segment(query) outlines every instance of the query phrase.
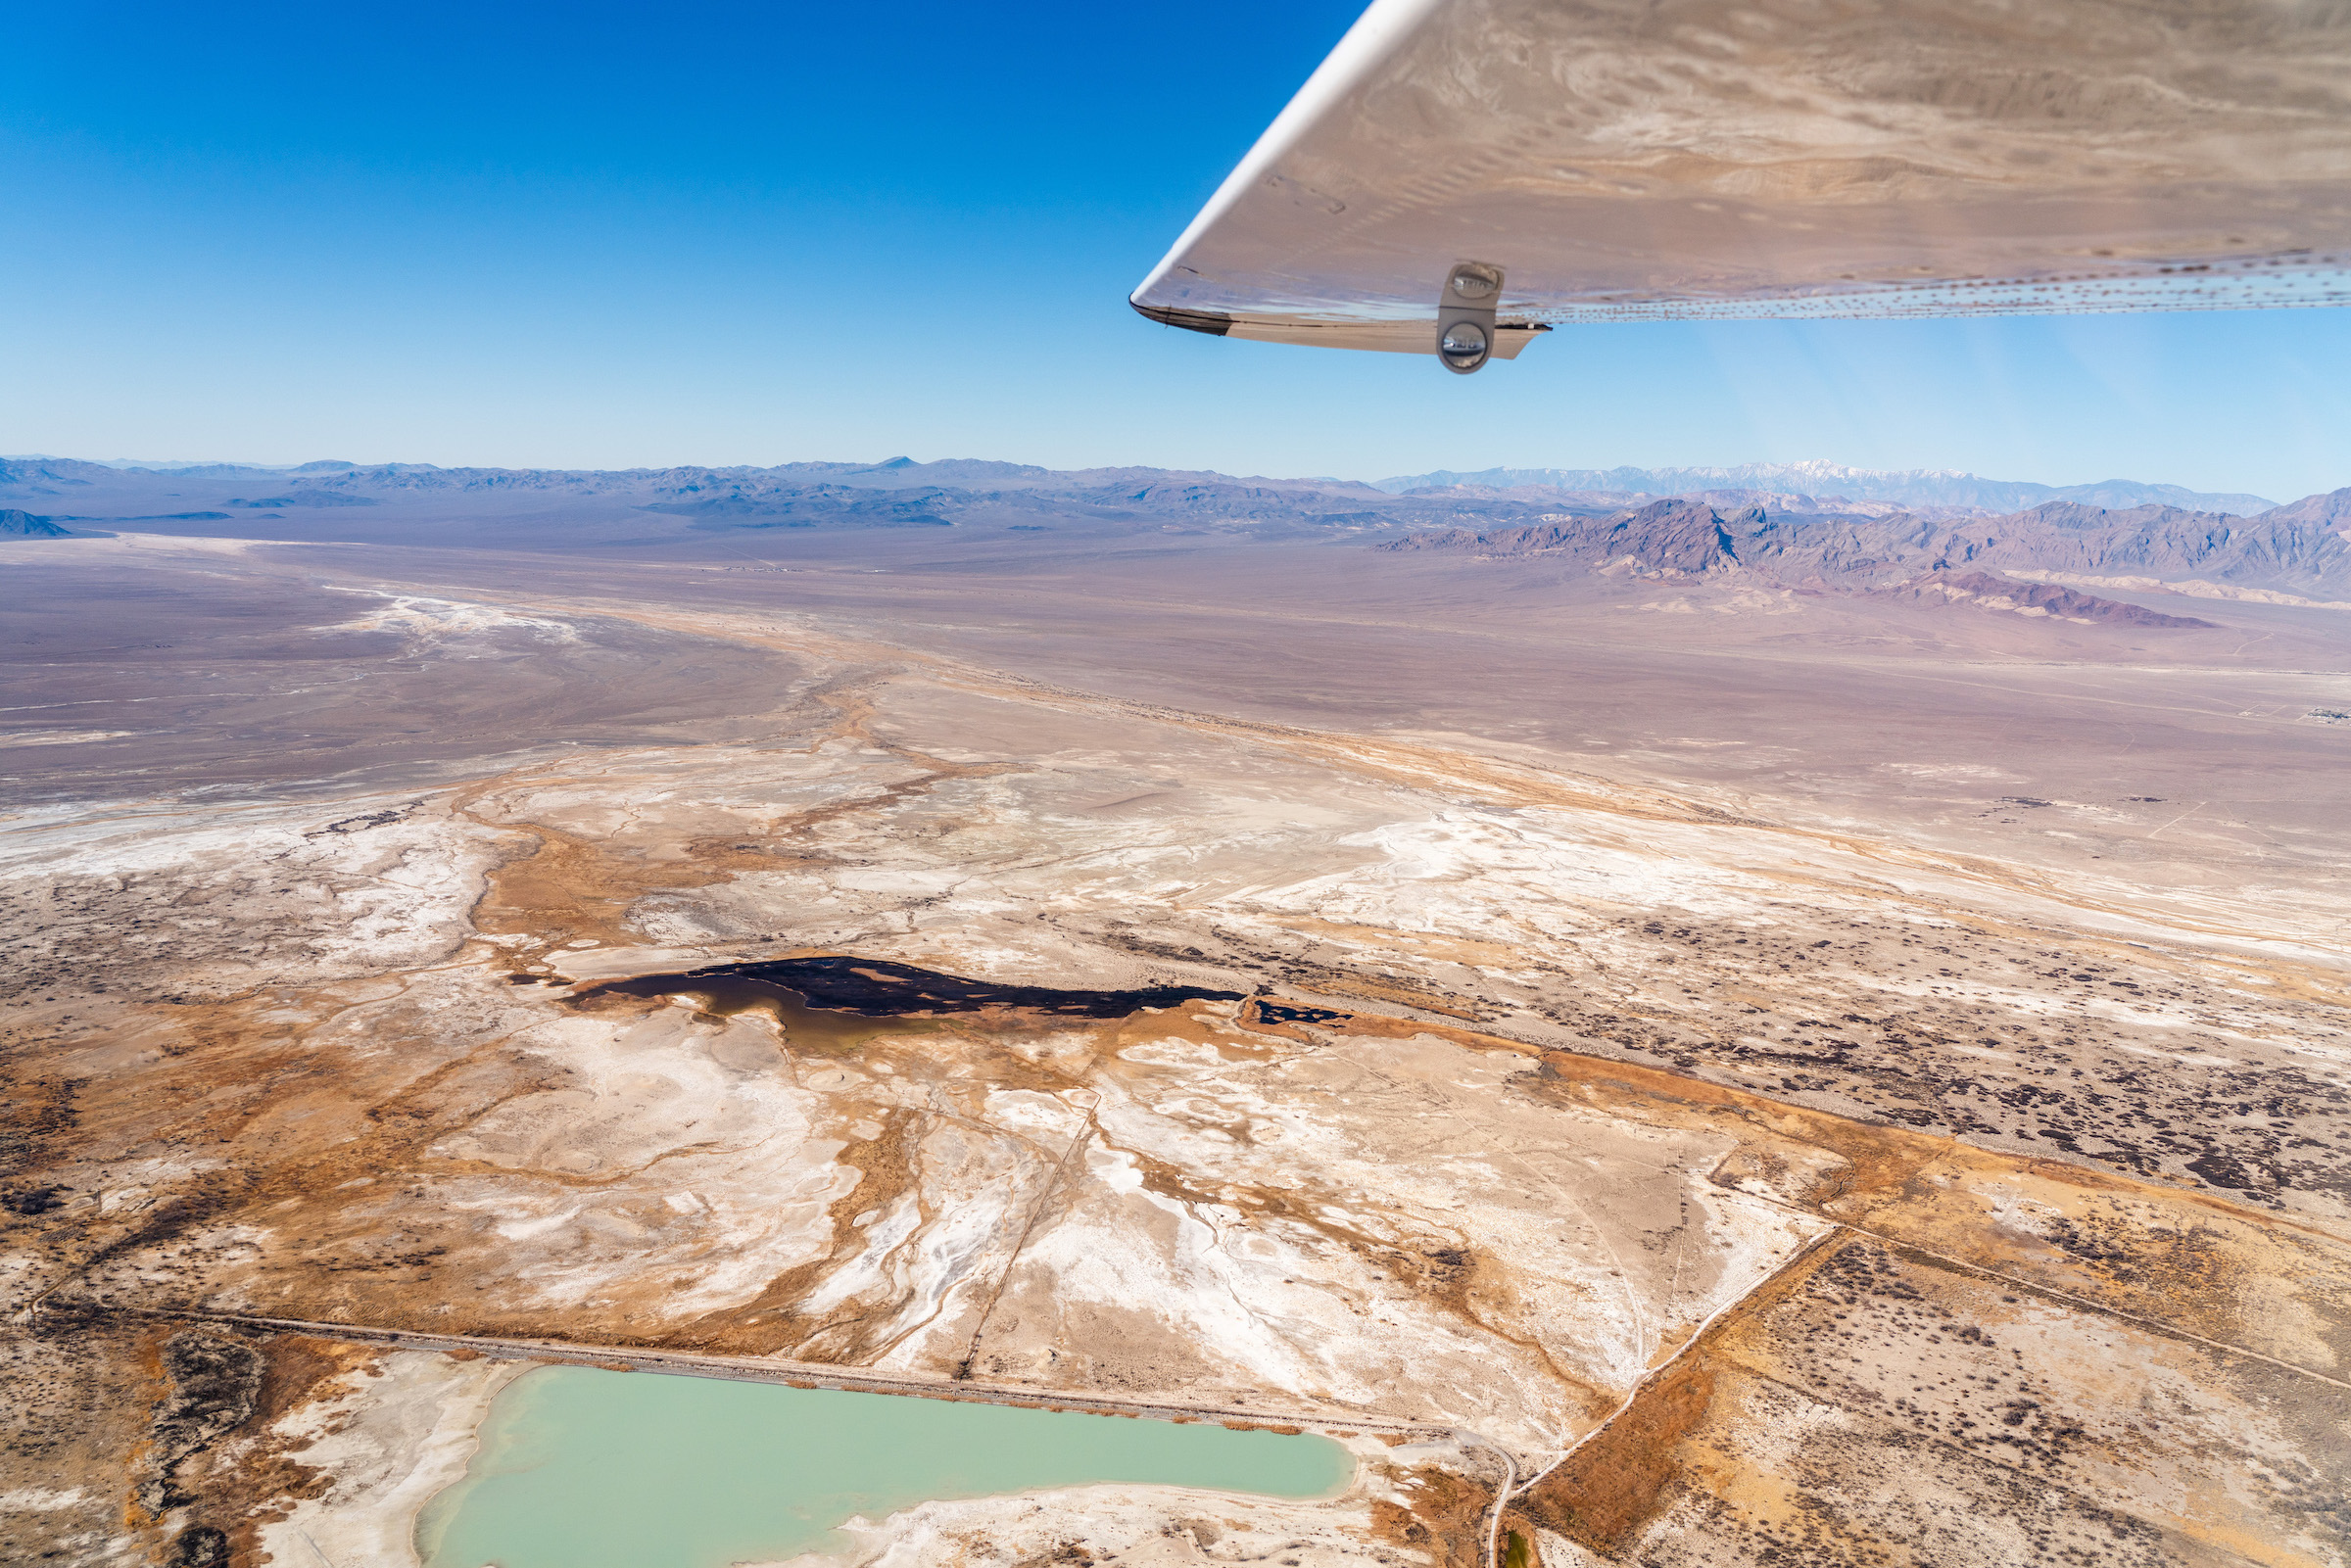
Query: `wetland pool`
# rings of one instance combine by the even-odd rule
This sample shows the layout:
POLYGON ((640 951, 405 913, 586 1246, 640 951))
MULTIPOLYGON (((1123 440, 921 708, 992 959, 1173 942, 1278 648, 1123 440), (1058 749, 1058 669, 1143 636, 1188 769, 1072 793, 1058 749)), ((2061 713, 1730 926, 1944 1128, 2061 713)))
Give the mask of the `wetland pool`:
POLYGON ((418 1555, 427 1568, 720 1568, 846 1546, 833 1529, 857 1514, 874 1520, 918 1502, 1102 1483, 1166 1485, 1291 1497, 1333 1496, 1353 1479, 1354 1456, 1330 1438, 927 1399, 662 1374, 551 1365, 529 1371, 499 1394, 480 1431, 480 1446, 463 1478, 429 1501, 417 1524, 418 1555))

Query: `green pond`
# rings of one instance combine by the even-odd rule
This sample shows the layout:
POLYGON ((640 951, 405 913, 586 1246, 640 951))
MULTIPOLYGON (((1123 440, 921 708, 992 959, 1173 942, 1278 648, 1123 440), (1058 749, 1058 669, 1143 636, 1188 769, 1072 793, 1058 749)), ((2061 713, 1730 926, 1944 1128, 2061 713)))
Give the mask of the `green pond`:
POLYGON ((418 1552, 429 1568, 712 1568, 844 1546, 832 1530, 855 1514, 875 1519, 917 1502, 1103 1482, 1160 1484, 1294 1497, 1333 1495, 1352 1479, 1354 1458, 1331 1439, 995 1405, 577 1367, 541 1367, 517 1379, 495 1400, 467 1475, 429 1502, 418 1523, 418 1552))

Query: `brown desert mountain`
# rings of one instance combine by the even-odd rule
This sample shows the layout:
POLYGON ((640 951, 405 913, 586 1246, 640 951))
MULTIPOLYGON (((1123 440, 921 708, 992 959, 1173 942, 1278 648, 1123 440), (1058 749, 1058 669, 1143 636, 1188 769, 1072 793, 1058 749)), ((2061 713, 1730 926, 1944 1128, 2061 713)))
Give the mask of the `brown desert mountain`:
POLYGON ((2169 615, 2138 605, 2100 597, 2057 585, 2022 582, 1985 571, 1962 572, 1937 571, 1892 587, 1872 591, 1874 596, 1898 598, 1921 603, 1942 603, 2035 617, 2051 617, 2087 625, 2107 624, 2142 629, 2212 629, 2215 623, 2191 617, 2169 615))
POLYGON ((2351 547, 2334 529, 2279 518, 2275 512, 2252 519, 2151 505, 2113 512, 2070 502, 2053 502, 2006 517, 1954 530, 1945 545, 1944 560, 1952 566, 1968 563, 2108 575, 2195 576, 2264 587, 2338 586, 2351 578, 2351 547))
POLYGON ((1530 526, 1481 531, 1459 527, 1383 543, 1383 550, 1448 552, 1489 559, 1550 558, 1598 570, 1615 567, 1668 574, 1747 569, 1792 587, 1866 588, 1939 568, 2006 569, 2167 579, 2197 578, 2264 589, 2339 591, 2351 582, 2351 545, 2330 527, 2271 513, 2254 519, 2151 505, 2114 511, 2060 500, 1999 518, 1950 523, 1900 513, 1882 517, 1775 511, 1752 505, 1727 513, 1700 499, 1674 499, 1596 517, 1554 515, 1530 526))
POLYGON ((1378 546, 1388 550, 1465 553, 1487 558, 1555 557, 1598 569, 1620 565, 1653 571, 1692 573, 1744 566, 1795 583, 1929 564, 1942 530, 1905 513, 1880 519, 1834 515, 1775 513, 1754 504, 1726 513, 1702 500, 1676 498, 1598 517, 1556 516, 1534 526, 1479 532, 1462 528, 1409 537, 1378 546))
POLYGON ((2331 492, 2311 496, 2261 514, 2263 521, 2276 521, 2325 528, 2351 537, 2351 486, 2331 492))

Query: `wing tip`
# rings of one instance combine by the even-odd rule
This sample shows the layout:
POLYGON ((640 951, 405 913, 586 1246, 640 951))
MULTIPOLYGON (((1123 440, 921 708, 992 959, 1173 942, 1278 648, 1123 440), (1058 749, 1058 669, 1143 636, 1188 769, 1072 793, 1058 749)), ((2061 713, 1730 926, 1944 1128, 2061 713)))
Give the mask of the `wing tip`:
POLYGON ((1128 304, 1138 314, 1161 324, 1219 337, 1227 336, 1232 324, 1232 317, 1222 312, 1194 310, 1172 307, 1147 305, 1138 298, 1129 296, 1128 304))

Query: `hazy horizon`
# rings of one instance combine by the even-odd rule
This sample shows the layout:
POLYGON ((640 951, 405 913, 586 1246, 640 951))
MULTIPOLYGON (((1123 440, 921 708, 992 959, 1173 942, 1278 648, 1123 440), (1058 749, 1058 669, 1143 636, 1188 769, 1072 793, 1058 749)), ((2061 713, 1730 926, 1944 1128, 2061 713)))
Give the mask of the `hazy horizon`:
POLYGON ((2066 489, 2120 484, 2258 497, 2278 504, 2350 486, 2351 479, 2289 495, 2246 491, 2219 492, 2163 477, 2115 473, 2089 479, 2058 481, 2038 476, 1985 472, 1946 466, 1881 468, 1824 457, 1590 464, 1501 462, 1474 471, 1446 468, 1375 474, 1236 471, 1147 462, 1089 464, 1066 467, 1017 458, 962 453, 923 458, 898 451, 882 457, 798 456, 771 461, 694 459, 622 465, 565 465, 513 462, 448 463, 409 457, 359 458, 319 457, 274 460, 222 457, 86 457, 65 452, 0 452, 0 462, 79 462, 128 471, 168 472, 208 468, 236 468, 284 474, 334 463, 360 469, 402 466, 532 472, 654 472, 692 467, 716 471, 818 465, 866 470, 902 462, 921 467, 957 463, 989 463, 1061 472, 1138 468, 1170 472, 1209 472, 1239 480, 1263 479, 1294 483, 1326 482, 1377 486, 1443 473, 1635 470, 1661 473, 1811 468, 1826 478, 1854 477, 1976 480, 1990 483, 2066 489))

